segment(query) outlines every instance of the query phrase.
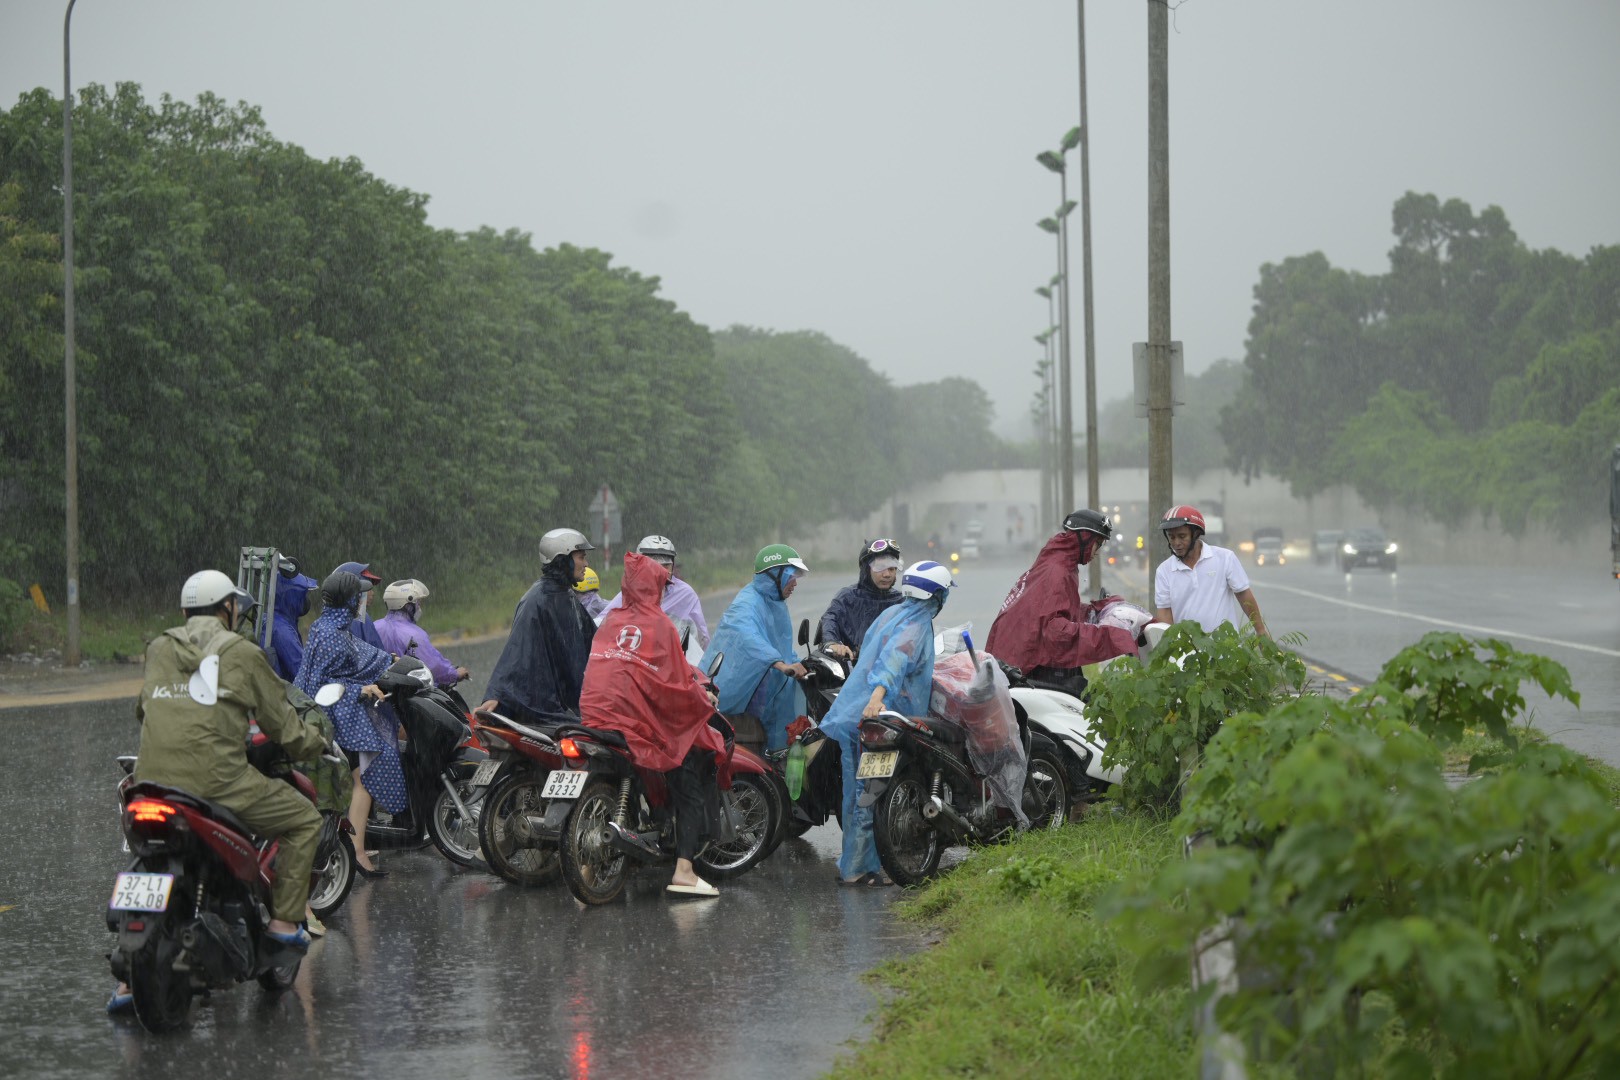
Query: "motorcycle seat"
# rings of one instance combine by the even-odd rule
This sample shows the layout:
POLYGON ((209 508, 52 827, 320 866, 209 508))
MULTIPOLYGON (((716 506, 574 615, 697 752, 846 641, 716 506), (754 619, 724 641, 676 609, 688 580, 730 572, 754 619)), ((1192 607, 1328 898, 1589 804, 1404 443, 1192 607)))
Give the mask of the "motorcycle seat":
POLYGON ((965 729, 958 723, 928 714, 928 716, 917 718, 926 724, 935 738, 941 742, 950 743, 965 743, 966 735, 965 729))
POLYGON ((614 731, 593 728, 577 723, 564 723, 557 726, 552 733, 554 738, 559 740, 575 733, 582 734, 603 744, 628 751, 628 745, 622 734, 614 731))
POLYGON ((249 838, 259 839, 258 834, 248 827, 227 807, 192 794, 181 789, 169 787, 153 782, 145 781, 135 785, 129 790, 128 799, 140 796, 158 798, 188 806, 202 811, 215 820, 249 838))

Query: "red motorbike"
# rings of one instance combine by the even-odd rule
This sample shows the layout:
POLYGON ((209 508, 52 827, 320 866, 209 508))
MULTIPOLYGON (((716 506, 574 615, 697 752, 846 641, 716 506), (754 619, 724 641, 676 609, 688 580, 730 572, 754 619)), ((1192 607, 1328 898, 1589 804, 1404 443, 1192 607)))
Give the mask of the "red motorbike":
MULTIPOLYGON (((228 809, 177 788, 126 778, 121 785, 123 833, 134 858, 129 870, 117 875, 107 914, 107 926, 118 938, 108 957, 113 975, 130 986, 137 1019, 149 1032, 166 1032, 186 1024, 195 994, 253 979, 274 993, 288 988, 296 977, 303 955, 266 935, 279 842, 258 837, 228 809)), ((352 847, 345 833, 352 831, 344 818, 328 814, 312 876, 312 898, 321 897, 328 912, 341 903, 352 880, 352 847), (337 878, 337 887, 323 887, 328 876, 337 878)), ((316 790, 304 775, 288 769, 284 778, 314 803, 316 790)), ((128 772, 135 759, 119 759, 128 772)))
POLYGON ((491 869, 505 880, 523 886, 539 886, 555 880, 559 873, 557 846, 562 818, 552 821, 544 791, 552 771, 564 768, 563 754, 551 733, 552 727, 541 728, 519 723, 495 712, 480 710, 473 717, 474 733, 490 755, 470 778, 471 796, 481 804, 478 821, 478 835, 483 856, 491 869))
MULTIPOLYGON (((635 766, 621 734, 578 725, 560 725, 551 732, 566 766, 550 774, 540 795, 549 802, 547 820, 561 820, 558 853, 562 874, 575 898, 590 905, 608 904, 622 893, 632 863, 672 863, 675 858, 674 815, 664 774, 635 766)), ((731 787, 720 792, 719 818, 707 829, 712 839, 692 861, 705 878, 729 878, 747 871, 768 854, 786 811, 770 768, 760 757, 729 739, 731 787)))

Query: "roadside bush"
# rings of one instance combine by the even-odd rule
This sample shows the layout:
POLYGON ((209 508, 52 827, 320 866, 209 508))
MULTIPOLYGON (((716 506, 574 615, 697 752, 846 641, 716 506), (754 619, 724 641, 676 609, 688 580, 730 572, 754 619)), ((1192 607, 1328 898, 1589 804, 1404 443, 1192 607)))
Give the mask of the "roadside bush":
POLYGON ((1090 687, 1090 707, 1097 715, 1096 726, 1107 742, 1103 765, 1126 765, 1120 796, 1130 807, 1174 807, 1184 774, 1197 761, 1199 753, 1230 715, 1243 712, 1265 712, 1280 699, 1299 692, 1306 683, 1306 668, 1300 657, 1267 638, 1242 633, 1228 623, 1208 633, 1189 620, 1171 626, 1147 663, 1124 661, 1104 667, 1090 687))
POLYGON ((1187 950, 1213 926, 1235 937, 1243 976, 1240 987, 1216 1006, 1223 1029, 1245 1033, 1261 1061, 1326 1074, 1406 1076, 1603 1076, 1620 1067, 1620 930, 1612 918, 1620 903, 1620 817, 1605 781, 1580 757, 1556 745, 1529 742, 1516 750, 1510 767, 1455 788, 1442 772, 1439 741, 1460 734, 1460 724, 1509 725, 1523 704, 1515 671, 1560 694, 1569 677, 1559 664, 1496 644, 1433 634, 1391 661, 1382 680, 1390 690, 1421 668, 1425 682, 1395 693, 1360 695, 1346 703, 1307 698, 1258 714, 1236 716, 1210 741, 1200 770, 1191 780, 1175 832, 1207 831, 1226 843, 1168 865, 1115 898, 1125 940, 1146 952, 1142 970, 1172 983, 1185 982, 1187 950))
POLYGON ((17 637, 29 622, 32 614, 32 605, 23 587, 10 580, 0 576, 0 652, 15 652, 17 637))

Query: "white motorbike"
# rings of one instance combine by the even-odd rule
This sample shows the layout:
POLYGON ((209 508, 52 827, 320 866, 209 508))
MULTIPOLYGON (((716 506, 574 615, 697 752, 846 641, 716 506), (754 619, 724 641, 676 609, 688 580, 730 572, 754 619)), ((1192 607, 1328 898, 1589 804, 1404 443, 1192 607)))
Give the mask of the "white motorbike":
MULTIPOLYGON (((1122 780, 1124 770, 1118 766, 1105 769, 1102 764, 1106 742, 1095 727, 1095 712, 1070 691, 1025 678, 1010 679, 1011 695, 1016 705, 1023 710, 1031 730, 1044 734, 1061 749, 1068 769, 1071 798, 1100 792, 1122 780)), ((1128 629, 1136 636, 1140 653, 1144 661, 1168 628, 1168 624, 1152 621, 1151 612, 1117 599, 1095 615, 1094 622, 1128 629)), ((963 627, 943 631, 936 639, 936 652, 954 651, 963 627)), ((1103 667, 1123 660, 1117 657, 1103 662, 1103 667)))

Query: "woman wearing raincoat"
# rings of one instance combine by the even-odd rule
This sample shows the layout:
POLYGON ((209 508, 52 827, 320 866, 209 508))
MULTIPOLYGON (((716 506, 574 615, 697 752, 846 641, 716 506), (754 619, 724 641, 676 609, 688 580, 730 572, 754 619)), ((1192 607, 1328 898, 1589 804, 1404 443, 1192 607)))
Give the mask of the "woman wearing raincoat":
POLYGON ((296 686, 312 697, 321 686, 332 681, 345 685, 343 697, 329 709, 340 747, 350 754, 356 770, 348 817, 355 830, 356 863, 365 876, 376 877, 384 873, 371 864, 365 845, 365 826, 373 801, 393 814, 406 810, 407 800, 393 714, 367 707, 362 698, 382 702, 384 695, 375 682, 393 662, 393 656, 350 633, 350 623, 355 619, 361 594, 371 587, 365 580, 350 571, 336 570, 321 585, 324 609, 312 624, 296 686))
POLYGON ((840 884, 885 886, 893 883, 882 873, 873 837, 872 808, 857 805, 862 785, 855 777, 860 754, 859 723, 886 710, 914 716, 926 714, 930 702, 935 654, 933 620, 942 609, 954 583, 949 569, 936 562, 922 561, 905 570, 901 577, 902 604, 887 609, 867 631, 853 671, 820 726, 824 734, 838 742, 841 751, 843 848, 838 863, 840 884))
POLYGON ((652 557, 633 552, 626 554, 621 606, 609 611, 593 639, 580 698, 581 718, 591 727, 622 733, 636 766, 665 774, 675 812, 677 863, 667 891, 684 895, 717 896, 719 891, 696 875, 692 860, 701 847, 718 810, 718 767, 726 757, 724 739, 710 723, 716 707, 684 655, 679 632, 662 610, 660 601, 671 572, 652 557))
POLYGON ((283 555, 280 573, 282 578, 276 591, 269 658, 273 670, 278 677, 288 681, 295 679, 302 663, 303 643, 298 627, 299 622, 309 609, 309 594, 318 584, 314 579, 300 572, 295 561, 283 555))
MULTIPOLYGON (((745 715, 756 718, 763 729, 766 748, 775 749, 786 746, 786 729, 798 712, 797 681, 807 673, 795 655, 791 622, 786 601, 808 568, 793 548, 780 543, 763 547, 756 557, 756 570, 750 585, 741 590, 727 609, 698 665, 707 670, 717 652, 726 657, 716 680, 719 691, 719 711, 729 717, 745 715)), ((738 742, 749 743, 744 725, 738 727, 738 742)))

